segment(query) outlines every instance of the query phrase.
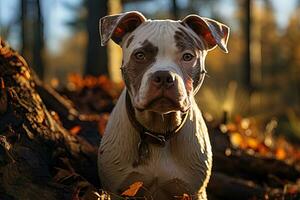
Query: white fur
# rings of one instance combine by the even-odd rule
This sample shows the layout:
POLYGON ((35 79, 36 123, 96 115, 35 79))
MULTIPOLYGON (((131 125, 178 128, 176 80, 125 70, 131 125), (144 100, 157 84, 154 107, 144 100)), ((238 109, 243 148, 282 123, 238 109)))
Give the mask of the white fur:
MULTIPOLYGON (((138 156, 139 133, 134 129, 129 120, 126 112, 125 99, 125 90, 124 90, 111 115, 104 135, 102 139, 98 157, 99 174, 104 188, 112 192, 117 193, 118 189, 125 187, 124 183, 128 183, 127 187, 138 180, 135 179, 131 180, 135 173, 138 173, 139 181, 143 181, 144 185, 149 191, 158 194, 163 193, 160 187, 167 187, 169 181, 176 179, 183 181, 188 186, 191 194, 199 194, 199 199, 206 199, 205 189, 210 176, 212 163, 212 156, 210 143, 206 126, 199 109, 194 100, 186 123, 179 133, 169 141, 165 147, 160 147, 150 144, 149 148, 152 153, 147 165, 141 165, 135 168, 132 165, 138 156), (152 182, 157 183, 147 188, 152 182)), ((163 199, 160 195, 159 199, 163 199)))
MULTIPOLYGON (((125 38, 122 45, 123 53, 123 61, 125 65, 129 61, 131 53, 137 48, 141 47, 143 42, 147 39, 152 45, 159 47, 158 55, 156 57, 156 61, 145 73, 142 79, 139 91, 135 92, 132 87, 134 99, 133 103, 138 107, 143 107, 146 100, 146 95, 148 92, 150 79, 152 74, 157 71, 169 71, 174 73, 179 85, 178 84, 179 91, 182 95, 182 98, 186 98, 187 94, 184 88, 183 78, 183 74, 181 69, 177 62, 175 62, 179 59, 175 57, 178 56, 177 47, 175 46, 174 33, 179 27, 183 27, 179 22, 170 20, 148 20, 138 27, 131 35, 134 35, 134 39, 128 49, 124 47, 129 37, 129 35, 125 38)), ((187 29, 185 30, 191 34, 195 34, 192 30, 187 29)))
MULTIPOLYGON (((206 199, 206 187, 210 176, 212 164, 212 156, 210 143, 206 126, 201 113, 193 97, 191 97, 191 108, 189 111, 189 117, 181 130, 167 142, 165 147, 159 147, 149 143, 150 157, 147 163, 133 167, 133 164, 138 157, 138 145, 140 141, 140 137, 138 133, 131 124, 127 116, 125 100, 125 88, 111 115, 99 149, 98 161, 100 178, 105 189, 115 193, 124 188, 137 181, 142 181, 149 194, 155 199, 163 200, 169 198, 166 191, 180 195, 187 193, 196 195, 195 199, 206 199)), ((178 81, 178 88, 184 99, 187 95, 183 80, 183 73, 177 61, 176 55, 178 54, 174 39, 174 32, 180 26, 178 22, 166 20, 162 21, 157 20, 153 21, 148 20, 142 24, 133 32, 134 38, 128 49, 124 46, 129 36, 122 42, 123 50, 123 57, 124 63, 127 63, 133 50, 141 46, 142 42, 146 39, 159 49, 156 61, 145 73, 142 79, 140 88, 137 94, 133 94, 134 102, 140 102, 144 101, 148 90, 150 76, 156 71, 164 70, 171 71, 175 76, 178 81)))

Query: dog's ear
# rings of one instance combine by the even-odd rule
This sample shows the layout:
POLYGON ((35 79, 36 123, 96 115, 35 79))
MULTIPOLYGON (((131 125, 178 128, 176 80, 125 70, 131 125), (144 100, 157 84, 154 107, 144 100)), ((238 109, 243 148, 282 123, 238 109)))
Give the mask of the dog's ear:
POLYGON ((100 19, 99 26, 100 35, 101 39, 101 44, 102 46, 106 45, 109 39, 112 39, 115 43, 119 44, 122 40, 122 39, 127 33, 131 32, 135 29, 142 23, 147 20, 146 19, 141 13, 134 11, 130 11, 132 12, 128 12, 120 14, 114 15, 106 16, 100 19))
POLYGON ((209 50, 213 49, 217 44, 224 52, 228 53, 227 47, 227 43, 229 35, 230 30, 229 27, 221 23, 211 19, 198 16, 199 15, 189 15, 182 20, 182 25, 187 26, 193 30, 196 34, 202 37, 205 41, 207 45, 209 50))

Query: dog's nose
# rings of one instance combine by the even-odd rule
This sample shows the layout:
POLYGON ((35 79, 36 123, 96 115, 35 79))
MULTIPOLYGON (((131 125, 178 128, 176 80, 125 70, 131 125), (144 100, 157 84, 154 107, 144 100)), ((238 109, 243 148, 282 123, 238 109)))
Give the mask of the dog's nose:
POLYGON ((168 71, 155 71, 157 72, 153 73, 152 78, 152 84, 158 87, 164 86, 164 87, 168 88, 174 85, 175 79, 174 75, 173 77, 172 74, 168 71))

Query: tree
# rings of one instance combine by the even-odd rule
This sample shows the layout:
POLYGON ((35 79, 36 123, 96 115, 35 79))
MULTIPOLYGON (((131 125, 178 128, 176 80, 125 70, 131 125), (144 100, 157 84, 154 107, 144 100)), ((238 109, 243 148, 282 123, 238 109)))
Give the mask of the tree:
POLYGON ((107 0, 96 1, 94 0, 87 0, 86 2, 86 6, 88 13, 88 15, 86 19, 86 25, 88 33, 88 41, 86 55, 86 62, 84 72, 87 75, 92 75, 97 76, 101 74, 103 74, 107 75, 108 73, 108 67, 107 48, 105 47, 101 47, 100 45, 99 32, 99 19, 104 16, 108 14, 107 0))
POLYGON ((84 0, 79 6, 75 6, 68 2, 64 2, 65 7, 71 10, 75 10, 77 14, 75 18, 67 22, 67 23, 73 30, 78 31, 87 31, 87 48, 85 54, 85 60, 84 71, 83 69, 85 75, 90 75, 97 76, 103 74, 108 76, 108 62, 107 47, 101 47, 100 43, 99 24, 99 19, 107 15, 108 13, 108 0, 94 1, 96 0, 84 0))
POLYGON ((251 0, 245 0, 244 5, 245 12, 244 25, 244 30, 245 36, 244 34, 246 44, 245 59, 245 83, 244 81, 245 86, 249 93, 251 93, 253 88, 253 86, 251 80, 251 49, 250 51, 251 43, 251 0))
POLYGON ((241 10, 242 12, 240 18, 241 28, 243 33, 243 37, 245 42, 245 47, 244 54, 243 59, 244 57, 244 68, 243 81, 243 85, 246 90, 250 94, 253 88, 251 81, 251 48, 250 50, 251 44, 251 0, 242 0, 237 2, 239 2, 240 11, 241 10))
POLYGON ((299 21, 300 13, 299 15, 300 7, 300 0, 299 3, 289 20, 288 25, 284 34, 279 42, 281 55, 281 71, 277 74, 280 74, 279 78, 283 78, 280 76, 286 76, 284 77, 290 81, 283 82, 279 80, 275 82, 280 82, 281 90, 283 94, 282 94, 285 100, 286 105, 291 106, 295 106, 293 107, 299 106, 300 96, 300 75, 299 77, 300 72, 299 68, 300 64, 299 56, 300 50, 300 43, 299 39, 300 35, 299 27, 300 23, 299 21))
POLYGON ((178 7, 177 2, 176 0, 172 0, 172 14, 175 20, 178 20, 179 15, 178 11, 178 7))
POLYGON ((43 20, 40 0, 21 0, 20 6, 21 16, 21 51, 23 55, 28 61, 40 78, 43 78, 44 74, 44 66, 42 57, 42 53, 44 46, 43 20))

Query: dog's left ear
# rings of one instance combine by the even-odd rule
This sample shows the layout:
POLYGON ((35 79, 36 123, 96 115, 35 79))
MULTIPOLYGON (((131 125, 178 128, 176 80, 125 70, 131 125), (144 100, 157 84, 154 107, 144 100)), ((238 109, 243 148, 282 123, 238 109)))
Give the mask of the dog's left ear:
POLYGON ((130 11, 132 12, 120 13, 122 14, 112 15, 106 16, 100 19, 99 24, 99 28, 101 40, 101 44, 102 46, 106 45, 109 39, 112 39, 115 43, 119 44, 122 40, 124 36, 128 33, 132 32, 135 29, 142 23, 147 20, 146 19, 140 12, 134 11, 130 11))
POLYGON ((227 47, 227 43, 229 35, 230 30, 229 27, 221 23, 211 19, 198 16, 199 15, 189 15, 183 19, 182 22, 183 25, 187 26, 192 29, 195 33, 203 38, 208 46, 208 50, 209 50, 213 49, 217 44, 224 52, 228 53, 227 47))

